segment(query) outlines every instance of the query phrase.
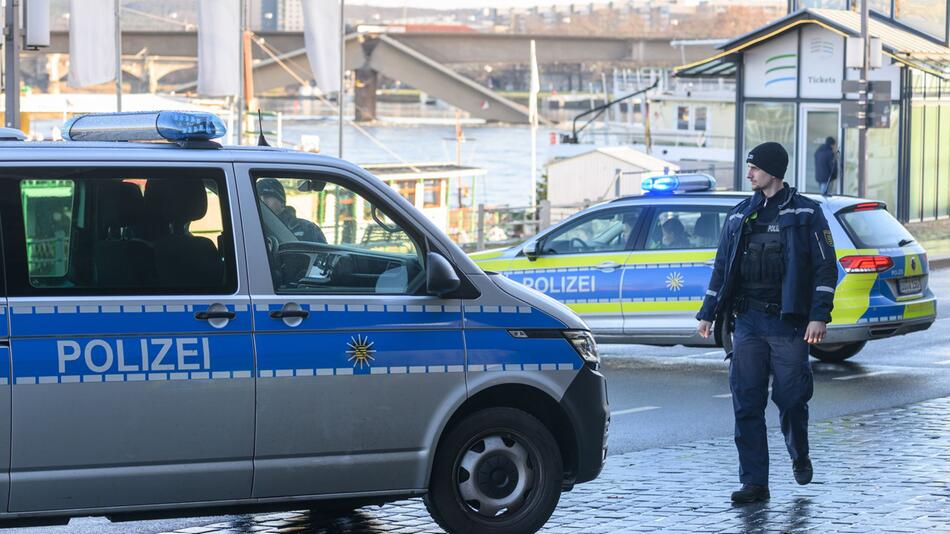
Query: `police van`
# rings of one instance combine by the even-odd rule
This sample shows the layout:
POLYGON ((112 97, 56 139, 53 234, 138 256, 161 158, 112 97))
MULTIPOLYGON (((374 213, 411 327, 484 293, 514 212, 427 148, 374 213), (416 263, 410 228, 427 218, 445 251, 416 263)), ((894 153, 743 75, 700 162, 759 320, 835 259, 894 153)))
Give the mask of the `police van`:
MULTIPOLYGON (((724 330, 726 321, 718 320, 714 340, 698 337, 696 315, 705 297, 721 233, 728 211, 750 194, 739 192, 714 192, 715 180, 704 174, 688 174, 645 178, 641 185, 645 194, 620 198, 588 208, 515 247, 472 254, 477 263, 488 271, 497 271, 520 283, 558 299, 584 318, 600 342, 699 346, 714 345, 731 347, 731 339, 724 330)), ((936 300, 928 285, 928 265, 926 252, 887 210, 883 202, 844 196, 805 195, 819 203, 830 228, 838 259, 838 279, 831 322, 823 343, 811 347, 811 355, 823 361, 842 361, 858 353, 868 341, 928 329, 936 318, 936 300)))
POLYGON ((534 532, 548 520, 562 492, 598 476, 606 455, 608 405, 596 347, 587 326, 568 308, 503 276, 486 274, 425 217, 387 185, 352 164, 332 158, 267 147, 223 147, 212 140, 225 134, 221 120, 206 113, 156 112, 82 116, 65 125, 66 142, 21 142, 8 130, 0 144, 0 223, 2 228, 0 316, 0 522, 9 523, 65 523, 71 516, 104 515, 116 520, 261 510, 308 509, 331 511, 422 495, 433 517, 449 532, 534 532))

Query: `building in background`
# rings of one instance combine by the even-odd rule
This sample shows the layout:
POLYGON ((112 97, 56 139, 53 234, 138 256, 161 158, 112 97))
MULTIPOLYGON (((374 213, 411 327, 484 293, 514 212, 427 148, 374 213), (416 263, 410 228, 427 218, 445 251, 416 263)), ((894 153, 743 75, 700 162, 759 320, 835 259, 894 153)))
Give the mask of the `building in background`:
POLYGON ((291 31, 296 32, 303 31, 304 25, 303 12, 301 2, 303 0, 276 0, 277 8, 277 30, 282 31, 291 31))
MULTIPOLYGON (((843 102, 848 98, 842 91, 842 81, 857 79, 857 70, 845 68, 845 37, 860 35, 860 15, 852 10, 806 8, 721 45, 722 52, 704 60, 676 69, 679 77, 711 77, 734 76, 737 82, 735 169, 735 188, 746 188, 744 154, 763 141, 779 141, 790 153, 790 166, 785 180, 805 192, 820 192, 815 176, 815 152, 828 136, 836 139, 840 152, 836 193, 853 194, 857 193, 857 129, 842 127, 843 102)), ((948 0, 871 1, 876 8, 869 25, 870 36, 881 38, 884 54, 881 68, 872 71, 869 79, 890 82, 890 127, 869 129, 867 196, 885 201, 889 210, 905 222, 950 218, 950 49, 948 45, 948 0)))
MULTIPOLYGON (((640 185, 642 178, 677 172, 680 167, 673 163, 649 155, 626 146, 600 147, 572 156, 554 160, 547 164, 548 200, 553 208, 578 205, 626 195, 636 195, 642 192, 640 185)), ((552 220, 560 219, 552 215, 552 220)))

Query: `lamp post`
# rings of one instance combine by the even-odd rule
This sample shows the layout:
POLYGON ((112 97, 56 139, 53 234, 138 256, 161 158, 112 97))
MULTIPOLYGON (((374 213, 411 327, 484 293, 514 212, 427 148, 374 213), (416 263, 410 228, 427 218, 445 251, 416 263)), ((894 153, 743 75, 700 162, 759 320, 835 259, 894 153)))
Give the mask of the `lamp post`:
POLYGON ((20 33, 19 22, 20 0, 6 0, 4 43, 5 63, 4 81, 5 97, 5 126, 9 128, 20 128, 20 111, 19 90, 20 80, 19 65, 20 33))
MULTIPOLYGON (((869 19, 869 13, 868 0, 861 0, 861 29, 862 51, 862 64, 860 72, 860 80, 865 88, 863 95, 859 93, 859 101, 863 100, 863 105, 866 106, 870 96, 868 80, 869 76, 870 52, 870 42, 868 29, 869 19)), ((866 121, 858 125, 858 157, 857 168, 858 196, 862 198, 867 197, 867 141, 868 125, 866 121)))

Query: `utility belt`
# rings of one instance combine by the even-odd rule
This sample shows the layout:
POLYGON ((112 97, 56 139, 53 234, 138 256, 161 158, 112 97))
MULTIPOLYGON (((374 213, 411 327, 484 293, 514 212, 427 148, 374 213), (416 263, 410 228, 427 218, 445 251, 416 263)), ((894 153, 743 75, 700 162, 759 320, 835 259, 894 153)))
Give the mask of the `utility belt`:
POLYGON ((776 316, 780 316, 781 312, 781 305, 778 303, 767 302, 743 296, 738 298, 734 307, 734 313, 739 314, 744 313, 750 310, 753 310, 776 316))

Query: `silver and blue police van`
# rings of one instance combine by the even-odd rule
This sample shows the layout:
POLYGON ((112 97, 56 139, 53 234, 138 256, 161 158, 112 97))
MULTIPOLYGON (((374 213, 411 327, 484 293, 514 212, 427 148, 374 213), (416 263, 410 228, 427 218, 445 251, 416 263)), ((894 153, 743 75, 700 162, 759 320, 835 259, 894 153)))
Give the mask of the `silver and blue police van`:
POLYGON ((564 491, 598 476, 606 455, 608 404, 595 343, 587 326, 565 306, 500 275, 486 274, 422 214, 384 183, 354 165, 337 159, 267 147, 223 147, 212 140, 225 134, 220 119, 205 113, 157 112, 82 116, 65 125, 66 142, 22 142, 7 132, 0 144, 0 224, 2 228, 0 309, 0 523, 61 524, 73 516, 102 515, 114 520, 282 509, 340 510, 422 495, 434 519, 449 532, 534 532, 546 522, 564 491))

